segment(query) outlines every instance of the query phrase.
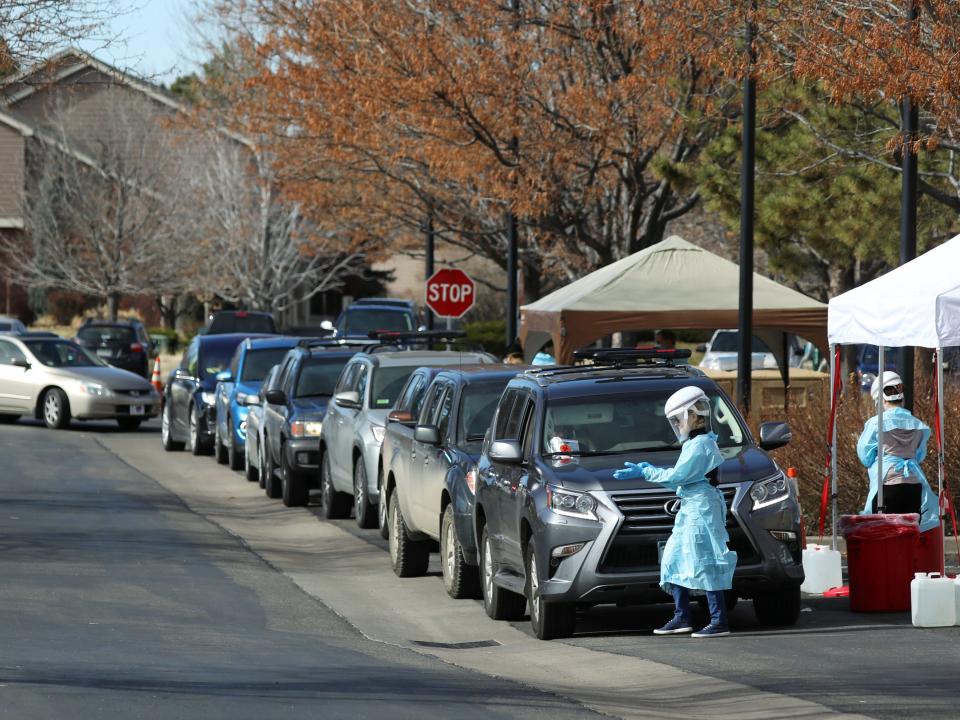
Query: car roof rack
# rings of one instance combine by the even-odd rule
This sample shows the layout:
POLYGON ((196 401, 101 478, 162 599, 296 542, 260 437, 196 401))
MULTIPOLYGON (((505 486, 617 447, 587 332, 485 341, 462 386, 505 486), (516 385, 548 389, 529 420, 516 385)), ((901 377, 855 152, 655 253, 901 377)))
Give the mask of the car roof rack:
MULTIPOLYGON (((365 351, 370 353, 395 351, 409 349, 415 346, 420 346, 436 344, 444 344, 450 345, 464 339, 466 335, 465 331, 451 330, 436 330, 432 331, 371 332, 370 337, 379 341, 365 351)), ((479 344, 473 343, 467 345, 459 342, 461 352, 486 352, 479 344)))
POLYGON ((574 359, 579 360, 589 360, 595 365, 606 367, 632 367, 640 365, 665 365, 674 366, 676 360, 688 360, 691 356, 691 351, 687 349, 661 348, 587 348, 574 351, 574 359))
POLYGON ((367 348, 374 344, 373 340, 357 339, 314 338, 303 338, 298 341, 296 347, 309 349, 314 348, 339 348, 360 347, 367 348))

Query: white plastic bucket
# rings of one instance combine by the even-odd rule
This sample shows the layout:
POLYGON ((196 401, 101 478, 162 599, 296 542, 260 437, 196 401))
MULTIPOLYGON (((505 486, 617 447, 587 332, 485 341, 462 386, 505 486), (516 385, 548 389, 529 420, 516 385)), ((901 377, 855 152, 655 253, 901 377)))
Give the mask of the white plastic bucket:
POLYGON ((827 545, 808 544, 802 553, 802 562, 805 578, 800 591, 811 594, 822 594, 828 589, 841 586, 842 582, 841 555, 839 551, 833 550, 827 545))
POLYGON ((957 622, 956 601, 957 591, 956 584, 953 580, 944 577, 939 573, 915 573, 915 577, 911 582, 911 612, 913 625, 917 627, 943 627, 952 626, 957 622))

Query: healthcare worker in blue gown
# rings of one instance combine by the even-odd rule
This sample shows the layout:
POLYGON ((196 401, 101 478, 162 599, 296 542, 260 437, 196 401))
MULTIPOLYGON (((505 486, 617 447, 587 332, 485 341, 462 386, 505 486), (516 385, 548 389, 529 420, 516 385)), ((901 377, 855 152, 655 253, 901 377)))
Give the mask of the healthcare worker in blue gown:
POLYGON ((674 598, 675 614, 666 625, 653 631, 658 635, 685 634, 693 631, 690 607, 690 590, 698 590, 706 593, 710 614, 710 624, 692 635, 701 639, 730 635, 724 591, 731 589, 738 556, 726 546, 729 538, 726 528, 727 506, 720 491, 706 476, 724 462, 711 427, 711 403, 700 387, 688 386, 671 395, 665 405, 665 415, 683 447, 675 467, 660 468, 647 463, 624 463, 627 467, 614 473, 617 479, 642 477, 648 481, 674 489, 681 502, 672 533, 665 547, 661 564, 661 587, 674 598))
MULTIPOLYGON (((930 428, 916 418, 903 405, 904 392, 902 381, 897 372, 887 371, 873 382, 870 392, 875 402, 882 389, 883 395, 883 446, 884 512, 897 514, 916 513, 920 515, 920 532, 938 527, 940 522, 938 499, 920 468, 920 464, 926 456, 927 443, 931 433, 930 428)), ((870 485, 867 499, 862 514, 877 512, 878 478, 879 468, 878 429, 877 416, 867 419, 857 445, 858 458, 868 470, 870 485)))

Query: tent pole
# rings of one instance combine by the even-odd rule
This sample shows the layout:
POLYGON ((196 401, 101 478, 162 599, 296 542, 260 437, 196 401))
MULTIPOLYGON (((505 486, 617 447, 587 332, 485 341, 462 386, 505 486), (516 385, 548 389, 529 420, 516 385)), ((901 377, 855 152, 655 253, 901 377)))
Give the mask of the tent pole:
MULTIPOLYGON (((831 509, 831 550, 837 550, 837 524, 838 520, 837 511, 837 486, 838 482, 837 475, 837 439, 836 416, 834 416, 830 440, 831 450, 831 509)), ((831 376, 830 380, 831 394, 833 394, 836 386, 836 376, 839 371, 837 366, 835 345, 829 345, 831 376)), ((832 412, 836 412, 838 404, 836 397, 832 395, 831 400, 832 412)))
POLYGON ((938 346, 936 352, 937 411, 937 419, 940 442, 938 448, 938 516, 942 537, 944 538, 942 552, 943 553, 941 571, 945 569, 946 546, 945 537, 945 520, 942 515, 945 472, 944 465, 946 438, 944 431, 944 391, 942 352, 942 347, 938 346))
POLYGON ((878 348, 878 372, 879 390, 876 401, 877 425, 877 454, 878 484, 876 505, 878 513, 883 513, 885 509, 884 504, 883 446, 883 400, 884 396, 882 384, 883 384, 883 374, 885 366, 884 345, 881 343, 878 348))

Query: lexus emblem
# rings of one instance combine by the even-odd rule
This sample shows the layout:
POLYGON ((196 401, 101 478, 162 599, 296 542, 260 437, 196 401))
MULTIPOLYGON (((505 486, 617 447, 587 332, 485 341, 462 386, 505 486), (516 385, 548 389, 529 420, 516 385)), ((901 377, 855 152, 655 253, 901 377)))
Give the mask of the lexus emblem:
POLYGON ((681 501, 678 497, 677 499, 672 499, 668 501, 664 504, 664 509, 667 514, 671 516, 677 516, 680 510, 681 506, 681 501))
POLYGON ((140 395, 140 391, 136 390, 134 390, 130 392, 131 397, 132 396, 138 396, 140 395))

